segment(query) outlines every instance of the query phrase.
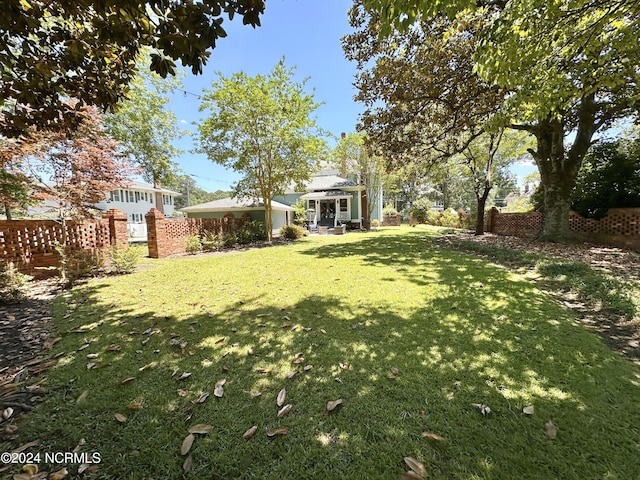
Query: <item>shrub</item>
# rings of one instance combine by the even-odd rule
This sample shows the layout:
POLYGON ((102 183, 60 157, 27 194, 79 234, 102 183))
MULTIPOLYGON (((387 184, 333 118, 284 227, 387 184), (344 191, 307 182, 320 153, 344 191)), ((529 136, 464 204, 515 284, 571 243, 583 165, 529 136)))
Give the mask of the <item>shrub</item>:
POLYGON ((295 210, 293 223, 302 227, 307 220, 307 214, 306 210, 305 201, 300 198, 292 206, 295 210))
POLYGON ((221 235, 216 234, 212 232, 207 232, 200 241, 202 246, 203 250, 208 252, 221 250, 222 244, 221 235))
POLYGON ((232 248, 236 245, 237 241, 237 237, 235 232, 233 231, 230 231, 226 232, 222 232, 220 235, 220 240, 222 247, 227 248, 232 248))
POLYGON ((0 303, 16 303, 21 301, 24 297, 24 291, 27 284, 33 277, 18 272, 13 268, 8 267, 4 262, 0 262, 0 303))
POLYGON ((398 213, 398 211, 394 208, 392 204, 387 204, 384 208, 382 214, 383 212, 383 216, 396 216, 398 213))
POLYGON ((185 249, 187 253, 191 254, 195 254, 202 251, 202 245, 198 236, 196 235, 191 235, 186 237, 185 242, 185 249))
POLYGON ((441 226, 446 227, 460 227, 460 219, 457 212, 452 210, 448 210, 444 211, 440 217, 440 222, 441 226))
POLYGON ((297 225, 285 225, 280 228, 280 234, 283 238, 294 240, 299 239, 306 235, 307 231, 303 228, 297 225))
POLYGON ((121 249, 113 248, 110 252, 110 259, 112 266, 112 272, 119 274, 126 274, 134 272, 141 257, 141 252, 138 248, 128 247, 127 248, 121 249))
POLYGON ((378 219, 373 219, 371 222, 371 228, 377 229, 378 228, 379 228, 380 223, 378 219))
POLYGON ((441 212, 438 211, 434 209, 429 209, 426 213, 424 222, 420 222, 422 223, 426 223, 430 225, 439 226, 440 222, 441 212))
POLYGON ((254 221, 250 221, 243 224, 243 225, 237 233, 237 239, 238 243, 242 244, 246 244, 262 240, 266 240, 266 236, 265 227, 263 222, 254 221))
POLYGON ((425 197, 415 200, 409 210, 410 215, 416 222, 421 223, 428 223, 428 213, 431 209, 432 201, 425 197))

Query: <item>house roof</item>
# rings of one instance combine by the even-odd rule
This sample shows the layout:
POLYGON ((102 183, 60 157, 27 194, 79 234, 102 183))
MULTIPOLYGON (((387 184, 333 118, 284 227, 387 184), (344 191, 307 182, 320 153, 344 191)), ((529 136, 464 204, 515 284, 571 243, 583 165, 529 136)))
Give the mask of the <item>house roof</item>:
POLYGON ((352 180, 335 175, 323 175, 319 176, 313 177, 306 187, 307 191, 329 190, 333 189, 354 190, 358 190, 362 188, 352 180))
POLYGON ((331 199, 346 198, 350 198, 352 197, 351 193, 343 191, 337 190, 330 190, 328 191, 324 191, 312 192, 302 195, 300 198, 307 200, 317 200, 330 198, 331 199))
POLYGON ((163 188, 155 188, 153 185, 134 181, 129 181, 125 187, 120 187, 124 189, 160 192, 164 194, 169 194, 179 196, 183 195, 178 192, 163 188))
MULTIPOLYGON (((180 209, 180 211, 188 213, 197 212, 219 212, 255 210, 263 210, 265 207, 261 198, 257 200, 245 198, 235 198, 227 197, 225 198, 180 209)), ((294 211, 294 208, 279 202, 271 200, 272 210, 281 211, 294 211)))

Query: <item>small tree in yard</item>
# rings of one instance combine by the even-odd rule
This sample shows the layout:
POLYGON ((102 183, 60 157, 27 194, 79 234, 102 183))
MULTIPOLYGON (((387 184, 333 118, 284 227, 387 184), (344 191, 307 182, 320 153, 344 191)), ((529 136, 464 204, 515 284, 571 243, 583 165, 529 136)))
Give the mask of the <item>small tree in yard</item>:
POLYGON ((23 170, 41 199, 45 201, 43 208, 56 216, 62 222, 62 239, 60 247, 63 264, 61 271, 63 281, 67 281, 68 273, 65 267, 67 248, 67 221, 71 219, 93 217, 96 212, 93 204, 103 201, 109 191, 127 184, 129 178, 135 171, 125 159, 118 154, 118 144, 102 131, 101 116, 94 107, 81 109, 82 120, 74 134, 37 132, 29 139, 41 146, 30 156, 23 159, 23 170))
POLYGON ((316 167, 316 162, 324 148, 324 141, 318 137, 321 133, 310 115, 321 105, 314 101, 313 96, 303 91, 304 83, 292 82, 293 70, 285 67, 284 61, 280 61, 270 74, 250 77, 244 73, 237 73, 228 78, 220 75, 220 79, 212 84, 212 89, 205 91, 200 110, 210 110, 212 114, 199 125, 199 144, 197 151, 205 154, 213 161, 244 175, 235 187, 235 196, 256 199, 262 198, 265 209, 265 230, 267 241, 271 241, 273 227, 271 202, 273 197, 284 193, 285 188, 293 183, 297 185, 309 179, 316 167))

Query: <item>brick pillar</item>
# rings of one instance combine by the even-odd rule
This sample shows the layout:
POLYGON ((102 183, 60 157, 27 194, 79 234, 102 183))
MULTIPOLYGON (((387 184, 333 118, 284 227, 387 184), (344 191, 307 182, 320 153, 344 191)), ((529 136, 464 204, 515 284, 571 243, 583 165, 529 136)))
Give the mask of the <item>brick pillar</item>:
POLYGON ((126 213, 118 209, 111 209, 103 214, 103 218, 108 218, 109 222, 110 238, 111 246, 119 249, 128 247, 128 235, 127 220, 128 218, 126 213))
MULTIPOLYGON (((161 191, 155 191, 155 201, 156 207, 159 211, 160 213, 164 214, 164 207, 163 196, 161 191)), ((157 182, 154 182, 154 189, 159 190, 162 188, 160 182, 155 181, 157 182)))
POLYGON ((494 206, 489 211, 487 216, 486 227, 485 231, 491 233, 495 233, 496 222, 496 218, 499 213, 498 209, 494 206))
POLYGON ((144 216, 147 224, 147 234, 149 257, 154 258, 161 258, 166 255, 165 251, 167 242, 166 233, 166 227, 164 218, 164 214, 154 207, 144 216))

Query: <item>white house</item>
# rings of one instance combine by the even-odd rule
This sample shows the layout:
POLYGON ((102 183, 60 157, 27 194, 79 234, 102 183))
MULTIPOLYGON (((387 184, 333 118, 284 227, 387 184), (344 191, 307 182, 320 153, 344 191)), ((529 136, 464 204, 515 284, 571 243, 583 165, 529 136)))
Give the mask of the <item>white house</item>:
POLYGON ((177 192, 147 184, 139 182, 130 182, 126 188, 120 188, 109 193, 104 201, 94 205, 101 210, 107 210, 112 208, 116 208, 126 213, 128 217, 129 237, 146 237, 147 233, 146 228, 145 214, 148 213, 151 208, 155 208, 160 211, 166 216, 173 216, 174 212, 174 198, 182 194, 177 192))

